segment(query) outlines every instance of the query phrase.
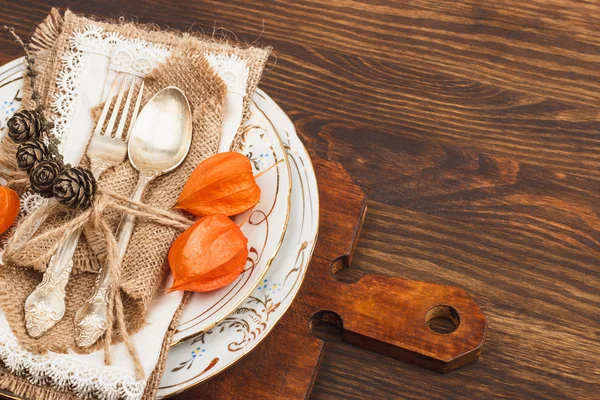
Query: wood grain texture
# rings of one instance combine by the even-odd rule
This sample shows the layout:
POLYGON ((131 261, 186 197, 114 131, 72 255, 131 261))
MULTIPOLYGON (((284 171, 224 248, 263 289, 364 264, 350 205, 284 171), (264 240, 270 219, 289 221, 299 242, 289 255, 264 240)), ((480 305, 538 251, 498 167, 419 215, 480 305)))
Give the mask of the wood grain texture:
MULTIPOLYGON (((179 29, 224 27, 236 33, 240 40, 274 46, 276 55, 261 85, 293 119, 311 153, 341 163, 372 199, 352 267, 339 273, 352 280, 360 273, 377 273, 465 288, 490 319, 487 340, 480 361, 447 375, 439 375, 341 342, 335 329, 317 328, 319 336, 327 339, 320 371, 311 397, 315 399, 430 398, 551 398, 596 399, 600 390, 600 223, 600 62, 600 1, 535 0, 393 1, 251 1, 149 0, 124 2, 119 0, 3 0, 0 4, 0 23, 13 25, 24 35, 54 6, 70 6, 75 11, 114 17, 124 14, 179 29)), ((0 35, 0 62, 5 63, 20 54, 7 35, 0 35)), ((285 382, 273 382, 279 395, 287 394, 285 382)))

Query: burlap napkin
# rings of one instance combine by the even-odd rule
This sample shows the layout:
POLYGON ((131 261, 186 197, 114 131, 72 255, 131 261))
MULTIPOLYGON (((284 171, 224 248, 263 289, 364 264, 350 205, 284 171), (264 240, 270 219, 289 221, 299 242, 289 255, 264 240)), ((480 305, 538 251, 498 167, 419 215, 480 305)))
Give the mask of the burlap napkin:
MULTIPOLYGON (((173 53, 166 63, 146 76, 145 101, 164 86, 177 85, 186 93, 193 109, 194 127, 194 141, 189 155, 181 167, 174 172, 155 181, 145 194, 144 202, 153 206, 168 209, 172 207, 188 176, 198 163, 216 152, 219 142, 219 130, 223 116, 223 103, 226 87, 202 56, 208 52, 235 55, 247 62, 250 71, 244 103, 247 117, 248 104, 260 78, 269 50, 252 47, 243 48, 226 43, 193 35, 161 31, 152 26, 142 26, 126 22, 99 22, 67 12, 62 17, 56 9, 37 29, 32 40, 36 63, 41 72, 38 82, 38 89, 47 104, 57 93, 56 81, 61 71, 60 57, 69 49, 71 35, 91 24, 99 25, 107 32, 113 32, 167 46, 173 53)), ((86 230, 86 238, 80 242, 75 260, 74 273, 67 288, 67 311, 63 320, 40 339, 32 339, 25 333, 23 305, 26 298, 40 281, 47 261, 39 258, 47 249, 56 247, 59 237, 48 241, 45 248, 34 248, 0 268, 0 282, 11 288, 0 293, 0 305, 4 311, 14 333, 24 348, 33 352, 65 352, 70 348, 81 352, 74 345, 74 331, 73 318, 76 310, 91 293, 95 277, 94 271, 103 259, 105 244, 91 225, 86 230)), ((145 314, 167 271, 165 260, 171 243, 179 231, 160 224, 143 220, 138 221, 123 264, 120 284, 125 300, 125 317, 129 333, 133 333, 143 325, 145 314)), ((102 189, 126 196, 130 194, 137 179, 137 173, 126 163, 104 175, 99 184, 102 189)), ((30 387, 20 378, 9 376, 0 369, 0 386, 27 397, 32 390, 42 398, 50 398, 53 391, 45 388, 37 393, 34 385, 30 387)), ((148 385, 148 391, 156 393, 173 331, 170 331, 165 338, 160 360, 148 385)), ((15 145, 5 140, 0 147, 0 159, 4 160, 14 156, 15 145)), ((104 216, 111 227, 115 229, 121 214, 108 210, 104 216)), ((49 218, 41 228, 41 232, 63 223, 60 218, 49 218)), ((23 107, 31 109, 30 94, 26 82, 23 107)), ((84 351, 93 351, 104 344, 100 341, 97 346, 84 351)), ((178 318, 179 312, 173 317, 173 330, 178 318)), ((114 343, 122 339, 118 334, 113 336, 114 343)), ((7 162, 5 166, 14 169, 14 163, 7 162)))

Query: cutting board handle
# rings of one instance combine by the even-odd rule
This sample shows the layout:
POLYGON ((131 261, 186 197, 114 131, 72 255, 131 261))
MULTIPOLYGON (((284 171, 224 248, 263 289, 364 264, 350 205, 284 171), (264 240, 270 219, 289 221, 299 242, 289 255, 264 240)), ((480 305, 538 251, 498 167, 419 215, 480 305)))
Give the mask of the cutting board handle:
POLYGON ((478 358, 484 341, 487 325, 486 317, 466 291, 456 287, 376 275, 366 275, 356 282, 348 284, 336 280, 336 298, 344 300, 330 303, 330 311, 337 315, 344 341, 412 364, 439 372, 446 373, 472 362, 478 358), (446 321, 445 330, 440 330, 435 322, 446 321))

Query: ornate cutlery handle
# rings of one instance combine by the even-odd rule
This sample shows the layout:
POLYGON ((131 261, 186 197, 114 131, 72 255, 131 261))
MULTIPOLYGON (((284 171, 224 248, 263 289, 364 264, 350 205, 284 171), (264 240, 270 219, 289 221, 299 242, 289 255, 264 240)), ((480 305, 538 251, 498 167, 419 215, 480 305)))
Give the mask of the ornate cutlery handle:
MULTIPOLYGON (((67 236, 51 259, 43 276, 42 281, 28 297, 25 303, 25 321, 28 334, 34 338, 40 337, 63 318, 65 311, 65 288, 68 282, 73 265, 72 259, 79 241, 83 228, 81 228, 67 236)), ((95 179, 99 179, 100 175, 111 165, 100 165, 94 167, 92 172, 95 179)))
MULTIPOLYGON (((75 339, 78 347, 90 347, 104 334, 107 328, 108 314, 108 294, 112 281, 108 267, 104 265, 97 279, 93 295, 89 298, 85 305, 78 310, 75 316, 76 335, 75 339)), ((120 223, 117 243, 118 247, 119 264, 123 261, 130 240, 132 235, 135 223, 135 216, 129 214, 125 214, 120 223)), ((135 190, 130 199, 134 201, 140 201, 143 193, 149 182, 153 180, 158 174, 153 173, 141 173, 135 190)))
POLYGON ((25 319, 27 332, 31 337, 38 338, 51 328, 63 318, 65 311, 65 288, 68 282, 73 265, 72 259, 80 237, 82 230, 81 228, 68 236, 51 259, 43 276, 43 280, 29 296, 25 303, 25 319))

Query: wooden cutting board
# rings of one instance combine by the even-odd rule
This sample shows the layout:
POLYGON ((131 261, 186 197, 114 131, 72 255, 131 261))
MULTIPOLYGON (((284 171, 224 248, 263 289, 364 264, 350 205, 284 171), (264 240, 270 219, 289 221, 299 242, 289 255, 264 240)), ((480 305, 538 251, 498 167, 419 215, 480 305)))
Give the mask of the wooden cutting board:
POLYGON ((266 339, 247 356, 230 368, 201 385, 178 395, 177 399, 276 399, 303 399, 309 396, 322 359, 324 343, 310 332, 317 323, 328 322, 338 325, 345 341, 422 367, 445 373, 470 363, 478 358, 484 341, 487 325, 486 317, 468 294, 459 288, 382 276, 366 275, 354 283, 343 283, 334 276, 341 269, 349 267, 367 209, 366 197, 340 164, 313 157, 319 187, 321 206, 319 239, 304 283, 292 306, 266 339))
POLYGON ((449 372, 474 361, 479 357, 484 341, 487 325, 486 317, 465 290, 459 288, 384 276, 366 275, 354 283, 342 283, 334 275, 342 269, 349 267, 367 209, 366 196, 339 164, 314 157, 313 161, 319 184, 321 207, 319 238, 303 285, 294 303, 268 337, 247 356, 222 373, 202 384, 179 394, 177 399, 305 399, 310 395, 323 353, 324 342, 311 333, 312 327, 319 323, 332 323, 338 325, 345 341, 400 360, 443 373, 449 372), (444 324, 436 325, 437 320, 449 320, 452 332, 440 333, 433 330, 448 329, 444 324))

